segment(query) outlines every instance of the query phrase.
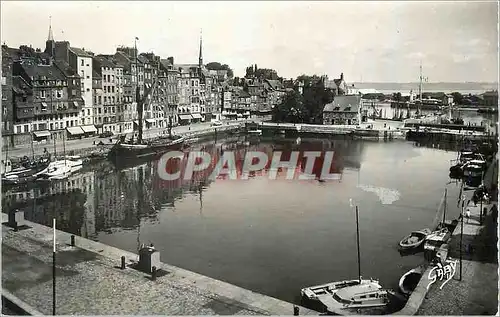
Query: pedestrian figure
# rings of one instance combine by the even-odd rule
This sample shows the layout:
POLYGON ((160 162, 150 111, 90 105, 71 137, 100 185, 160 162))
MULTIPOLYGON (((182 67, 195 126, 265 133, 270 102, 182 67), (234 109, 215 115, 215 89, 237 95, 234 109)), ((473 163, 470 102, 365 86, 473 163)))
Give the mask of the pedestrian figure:
POLYGON ((471 215, 470 213, 470 209, 468 207, 466 210, 465 216, 466 220, 466 222, 467 224, 469 220, 471 215))

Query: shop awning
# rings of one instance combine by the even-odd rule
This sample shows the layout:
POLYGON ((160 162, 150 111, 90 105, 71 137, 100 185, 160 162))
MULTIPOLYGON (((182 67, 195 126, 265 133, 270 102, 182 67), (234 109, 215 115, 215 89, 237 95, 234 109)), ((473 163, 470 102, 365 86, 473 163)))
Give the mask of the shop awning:
POLYGON ((135 120, 136 121, 133 121, 134 124, 139 125, 139 121, 135 120))
POLYGON ((237 117, 243 117, 243 115, 239 113, 238 112, 237 117))
POLYGON ((85 126, 81 126, 82 130, 86 133, 90 133, 97 132, 97 130, 95 126, 93 125, 87 125, 85 126))
POLYGON ((46 102, 42 102, 42 104, 41 102, 42 108, 47 108, 48 106, 46 102))
POLYGON ((154 123, 156 121, 153 119, 145 119, 146 122, 150 123, 154 123))
POLYGON ((202 116, 200 114, 194 113, 196 114, 192 114, 192 117, 195 119, 202 119, 202 116))
POLYGON ((44 130, 40 131, 35 131, 33 132, 34 136, 39 138, 42 137, 47 137, 51 135, 51 133, 47 130, 44 130))
POLYGON ((186 114, 184 115, 179 115, 180 120, 188 120, 192 119, 192 116, 190 114, 186 114))
POLYGON ((68 127, 66 128, 68 132, 72 135, 79 135, 84 134, 84 132, 81 127, 68 127))

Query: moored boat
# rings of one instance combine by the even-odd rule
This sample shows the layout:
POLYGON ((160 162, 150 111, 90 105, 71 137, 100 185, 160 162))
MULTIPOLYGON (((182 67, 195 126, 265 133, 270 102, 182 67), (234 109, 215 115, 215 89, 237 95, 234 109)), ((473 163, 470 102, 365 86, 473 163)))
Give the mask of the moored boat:
POLYGON ((134 162, 140 162, 153 159, 158 158, 163 154, 169 151, 182 150, 185 141, 184 137, 179 137, 168 142, 147 144, 130 144, 119 142, 113 147, 107 157, 117 166, 134 164, 134 162))
POLYGON ((36 174, 35 175, 39 181, 46 181, 50 180, 63 179, 67 177, 71 174, 77 171, 83 167, 83 161, 77 157, 71 158, 68 157, 64 159, 55 161, 50 163, 47 168, 36 174))
POLYGON ((378 281, 373 279, 357 279, 353 280, 348 280, 336 282, 328 283, 320 285, 305 288, 301 289, 301 296, 311 300, 318 300, 319 297, 325 295, 333 295, 335 291, 339 290, 341 288, 363 284, 367 284, 372 283, 373 285, 377 285, 381 288, 378 281))
POLYGON ((36 179, 36 175, 40 172, 46 169, 50 163, 48 159, 42 159, 35 162, 23 162, 22 167, 15 168, 8 172, 2 175, 2 185, 5 186, 14 185, 18 185, 30 182, 36 179))
POLYGON ((400 278, 399 283, 399 288, 402 293, 406 295, 410 295, 416 287, 420 280, 425 270, 425 266, 421 265, 407 272, 400 278))
POLYGON ((389 305, 392 292, 388 290, 382 289, 378 283, 368 283, 366 284, 362 284, 340 288, 334 291, 332 295, 323 295, 318 298, 325 307, 328 313, 338 314, 340 315, 356 313, 357 314, 381 314, 389 305))
POLYGON ((411 234, 403 238, 399 243, 400 248, 405 250, 408 249, 417 248, 421 246, 425 240, 428 235, 431 234, 431 230, 427 228, 420 230, 411 232, 411 234))
POLYGON ((429 251, 436 251, 440 248, 442 244, 446 243, 449 238, 450 238, 451 234, 447 227, 443 228, 433 232, 426 237, 424 246, 424 250, 429 251))

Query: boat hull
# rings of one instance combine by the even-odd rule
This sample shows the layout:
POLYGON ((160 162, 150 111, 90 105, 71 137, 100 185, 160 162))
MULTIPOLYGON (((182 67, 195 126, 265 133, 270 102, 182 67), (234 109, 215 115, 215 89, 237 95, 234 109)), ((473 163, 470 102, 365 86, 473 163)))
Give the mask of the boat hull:
POLYGON ((411 249, 418 248, 422 246, 424 242, 426 237, 431 233, 430 229, 422 229, 424 230, 416 231, 412 232, 411 234, 402 239, 399 243, 399 245, 400 249, 405 250, 411 249))
POLYGON ((399 288, 402 293, 406 295, 410 295, 416 287, 418 283, 423 275, 426 268, 422 265, 409 271, 403 275, 399 281, 399 288))
POLYGON ((171 151, 179 151, 183 149, 185 141, 183 138, 166 144, 155 145, 142 147, 129 147, 125 145, 118 144, 113 147, 108 155, 108 159, 117 167, 122 168, 130 167, 158 159, 165 153, 171 151))

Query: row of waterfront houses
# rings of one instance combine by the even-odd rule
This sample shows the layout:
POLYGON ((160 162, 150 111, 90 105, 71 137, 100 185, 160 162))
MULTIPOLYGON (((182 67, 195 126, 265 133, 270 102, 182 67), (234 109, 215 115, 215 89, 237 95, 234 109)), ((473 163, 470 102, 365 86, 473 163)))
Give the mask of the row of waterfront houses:
POLYGON ((293 84, 285 80, 268 80, 260 78, 244 78, 245 85, 233 85, 225 70, 208 70, 203 62, 201 37, 198 64, 176 64, 173 57, 163 58, 152 53, 138 53, 136 47, 117 47, 115 54, 95 54, 83 48, 72 47, 68 41, 55 41, 50 27, 44 51, 24 45, 17 49, 2 45, 2 127, 3 147, 41 141, 86 137, 109 131, 114 134, 130 133, 139 128, 137 105, 136 86, 143 95, 146 86, 154 84, 154 88, 143 108, 143 129, 152 129, 227 118, 234 119, 254 117, 268 117, 273 107, 278 104, 293 84))

